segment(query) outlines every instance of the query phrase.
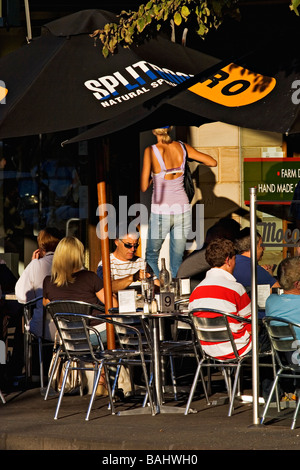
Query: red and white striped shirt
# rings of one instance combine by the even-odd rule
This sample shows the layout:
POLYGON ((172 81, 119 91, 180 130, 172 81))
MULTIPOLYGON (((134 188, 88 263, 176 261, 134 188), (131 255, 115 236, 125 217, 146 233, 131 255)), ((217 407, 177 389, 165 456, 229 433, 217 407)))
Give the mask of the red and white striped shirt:
MULTIPOLYGON (((213 268, 208 271, 204 280, 195 288, 190 297, 189 306, 190 311, 196 308, 210 308, 220 310, 226 313, 230 313, 245 318, 251 318, 251 301, 244 287, 238 283, 232 274, 220 268, 213 268)), ((231 329, 233 333, 233 337, 240 355, 246 355, 251 349, 251 324, 243 324, 230 318, 228 318, 231 329)), ((204 351, 211 356, 222 360, 235 358, 230 342, 224 342, 220 343, 212 342, 206 342, 200 341, 204 351)), ((214 317, 216 314, 208 312, 195 313, 196 316, 214 317)))

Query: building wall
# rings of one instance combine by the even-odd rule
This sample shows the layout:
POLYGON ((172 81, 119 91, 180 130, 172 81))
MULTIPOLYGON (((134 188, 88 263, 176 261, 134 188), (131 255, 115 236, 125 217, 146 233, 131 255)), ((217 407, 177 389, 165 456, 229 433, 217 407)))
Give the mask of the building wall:
MULTIPOLYGON (((263 152, 266 148, 283 149, 283 142, 282 135, 274 133, 241 128, 220 122, 204 124, 200 128, 190 127, 187 141, 198 150, 213 156, 218 162, 218 166, 214 168, 208 168, 192 163, 190 167, 195 169, 196 195, 193 203, 198 202, 204 203, 205 231, 222 217, 230 215, 240 223, 242 227, 249 226, 249 208, 244 203, 244 187, 243 162, 244 158, 263 157, 263 152)), ((265 250, 264 263, 278 263, 282 258, 282 250, 265 250)), ((282 220, 271 215, 260 211, 258 206, 257 217, 263 221, 274 220, 278 226, 282 228, 282 220)))

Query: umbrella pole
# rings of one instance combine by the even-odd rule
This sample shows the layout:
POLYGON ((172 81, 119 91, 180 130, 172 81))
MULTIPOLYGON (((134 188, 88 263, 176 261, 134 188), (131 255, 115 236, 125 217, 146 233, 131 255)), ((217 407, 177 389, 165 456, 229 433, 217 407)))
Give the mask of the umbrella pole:
POLYGON ((258 408, 259 402, 259 379, 258 356, 258 319, 257 296, 257 248, 256 225, 256 188, 249 188, 250 196, 250 226, 251 248, 251 269, 252 273, 251 288, 251 307, 252 329, 252 377, 253 399, 253 424, 255 425, 259 424, 259 412, 258 408))
MULTIPOLYGON (((112 309, 112 288, 110 270, 109 238, 102 222, 104 216, 100 217, 100 237, 101 251, 103 270, 104 293, 105 297, 105 313, 108 314, 111 307, 112 309)), ((107 349, 115 349, 115 341, 114 328, 112 324, 106 324, 107 338, 107 349)), ((104 181, 102 181, 97 184, 98 196, 98 205, 106 205, 106 185, 104 181)))
POLYGON ((26 17, 27 33, 27 42, 30 42, 32 39, 31 20, 30 17, 29 3, 29 0, 24 0, 25 10, 26 17))

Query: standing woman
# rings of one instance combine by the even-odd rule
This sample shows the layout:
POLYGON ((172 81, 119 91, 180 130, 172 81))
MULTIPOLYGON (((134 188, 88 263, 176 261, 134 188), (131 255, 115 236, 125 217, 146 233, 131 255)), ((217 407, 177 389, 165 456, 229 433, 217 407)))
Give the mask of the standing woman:
POLYGON ((208 155, 198 151, 189 145, 177 141, 173 141, 170 135, 172 128, 168 126, 152 130, 157 139, 157 144, 147 147, 144 152, 143 166, 141 176, 141 191, 145 192, 153 181, 153 188, 151 208, 151 214, 149 222, 148 237, 146 252, 146 260, 157 277, 159 274, 158 261, 161 247, 168 233, 170 234, 170 262, 171 276, 175 278, 183 257, 187 239, 191 226, 191 207, 184 186, 184 173, 187 150, 189 158, 214 168, 217 164, 215 159, 208 155))

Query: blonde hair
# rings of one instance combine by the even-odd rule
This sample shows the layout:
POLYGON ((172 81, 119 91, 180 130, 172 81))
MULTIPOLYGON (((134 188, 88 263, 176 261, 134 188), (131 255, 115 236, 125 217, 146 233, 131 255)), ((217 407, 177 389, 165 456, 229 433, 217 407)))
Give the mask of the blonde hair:
POLYGON ((84 247, 81 241, 74 237, 70 236, 62 239, 57 246, 53 258, 51 277, 52 282, 58 286, 58 287, 66 285, 69 283, 73 283, 76 279, 72 276, 73 273, 82 269, 84 265, 84 247))
POLYGON ((152 133, 157 136, 162 136, 162 143, 171 143, 172 141, 172 139, 170 135, 169 134, 173 128, 171 125, 170 127, 164 128, 160 128, 154 129, 153 128, 152 133))

